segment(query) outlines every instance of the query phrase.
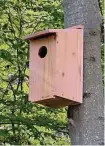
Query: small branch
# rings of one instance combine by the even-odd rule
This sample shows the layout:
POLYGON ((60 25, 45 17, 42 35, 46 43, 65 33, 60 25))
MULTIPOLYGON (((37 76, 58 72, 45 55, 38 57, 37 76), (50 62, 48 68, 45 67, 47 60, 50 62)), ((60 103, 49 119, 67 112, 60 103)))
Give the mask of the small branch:
POLYGON ((15 38, 16 38, 15 32, 12 21, 10 9, 9 7, 9 13, 7 13, 9 22, 10 22, 13 33, 15 38))

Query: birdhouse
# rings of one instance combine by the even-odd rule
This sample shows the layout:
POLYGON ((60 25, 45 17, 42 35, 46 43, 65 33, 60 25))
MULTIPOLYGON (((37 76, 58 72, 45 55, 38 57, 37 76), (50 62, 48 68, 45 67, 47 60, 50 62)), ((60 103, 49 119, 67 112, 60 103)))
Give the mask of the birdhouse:
POLYGON ((83 26, 79 25, 81 26, 77 26, 65 29, 51 29, 38 32, 26 37, 25 39, 30 41, 30 63, 29 89, 29 100, 36 103, 51 107, 58 108, 63 107, 69 105, 73 105, 82 103, 82 99, 83 79, 83 26))

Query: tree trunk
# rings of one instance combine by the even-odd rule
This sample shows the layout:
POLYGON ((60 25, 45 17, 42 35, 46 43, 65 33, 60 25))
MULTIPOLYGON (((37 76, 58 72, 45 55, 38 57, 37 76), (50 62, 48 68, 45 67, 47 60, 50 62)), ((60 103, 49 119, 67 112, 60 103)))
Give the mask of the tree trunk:
POLYGON ((64 8, 65 12, 64 16, 65 20, 65 28, 77 25, 83 24, 84 26, 84 75, 83 104, 75 106, 69 106, 68 111, 69 131, 72 145, 103 145, 104 143, 104 102, 102 84, 101 63, 101 45, 100 47, 101 42, 100 31, 101 21, 101 17, 98 0, 64 0, 64 8))

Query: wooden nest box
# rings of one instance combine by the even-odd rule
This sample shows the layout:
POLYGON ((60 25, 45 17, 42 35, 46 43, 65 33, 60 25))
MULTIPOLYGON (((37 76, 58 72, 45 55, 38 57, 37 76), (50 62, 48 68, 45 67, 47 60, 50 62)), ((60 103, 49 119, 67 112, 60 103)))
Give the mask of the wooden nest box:
POLYGON ((29 87, 29 100, 33 102, 37 103, 51 107, 58 108, 63 107, 69 105, 73 105, 82 103, 82 99, 83 79, 83 26, 80 25, 65 29, 50 29, 35 33, 25 38, 26 40, 30 40, 30 66, 29 87))

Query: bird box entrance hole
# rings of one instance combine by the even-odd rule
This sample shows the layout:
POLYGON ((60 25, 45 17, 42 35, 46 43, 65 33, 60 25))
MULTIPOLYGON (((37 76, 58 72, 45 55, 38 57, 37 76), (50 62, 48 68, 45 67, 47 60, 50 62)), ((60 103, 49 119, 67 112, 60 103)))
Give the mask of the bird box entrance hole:
POLYGON ((47 47, 45 46, 41 46, 43 47, 40 47, 38 54, 40 58, 44 58, 47 54, 47 47))

